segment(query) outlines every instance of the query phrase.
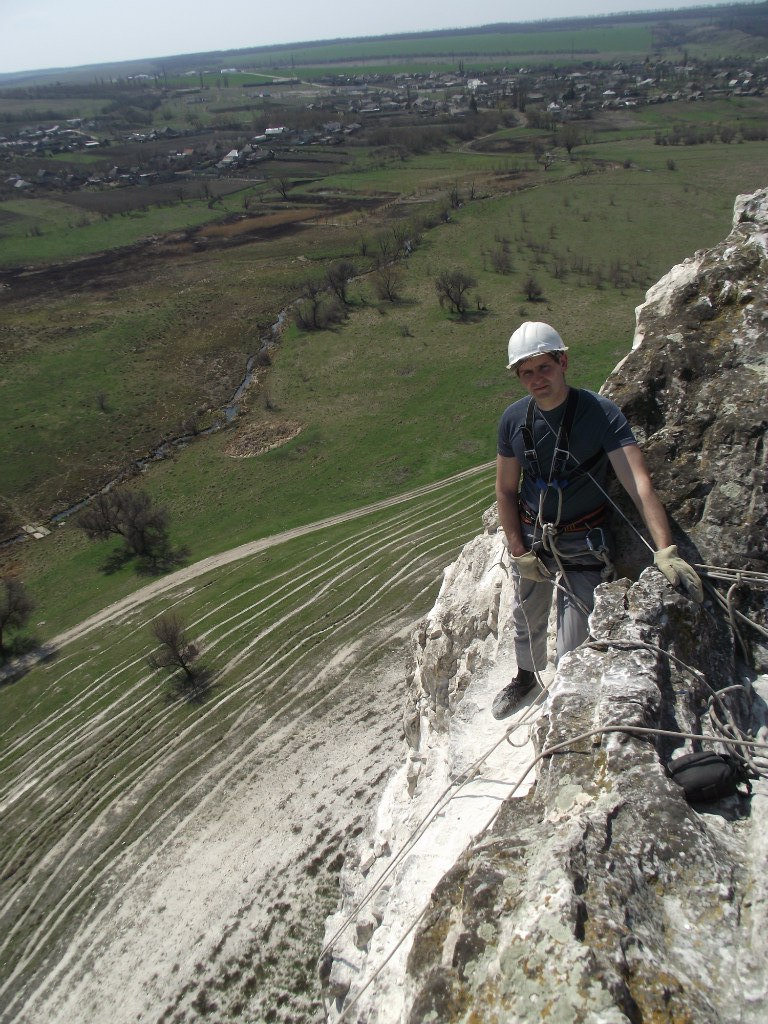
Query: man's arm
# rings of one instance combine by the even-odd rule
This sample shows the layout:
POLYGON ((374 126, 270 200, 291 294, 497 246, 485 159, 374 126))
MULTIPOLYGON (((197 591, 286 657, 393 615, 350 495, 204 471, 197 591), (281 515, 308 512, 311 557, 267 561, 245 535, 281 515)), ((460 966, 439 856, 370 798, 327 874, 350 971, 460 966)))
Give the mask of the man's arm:
POLYGON ((637 445, 626 445, 607 454, 619 481, 631 498, 638 510, 658 550, 674 544, 667 515, 654 487, 642 452, 637 445))
POLYGON ((518 557, 528 550, 523 539, 519 513, 518 495, 521 472, 521 464, 516 458, 497 455, 496 494, 500 524, 506 536, 509 550, 512 556, 518 557))
POLYGON ((636 445, 629 445, 607 454, 620 482, 632 499, 643 519, 655 544, 654 563, 673 586, 682 586, 691 598, 699 602, 703 601, 703 587, 700 579, 694 568, 678 555, 677 548, 673 543, 669 521, 663 506, 654 488, 642 453, 636 445))

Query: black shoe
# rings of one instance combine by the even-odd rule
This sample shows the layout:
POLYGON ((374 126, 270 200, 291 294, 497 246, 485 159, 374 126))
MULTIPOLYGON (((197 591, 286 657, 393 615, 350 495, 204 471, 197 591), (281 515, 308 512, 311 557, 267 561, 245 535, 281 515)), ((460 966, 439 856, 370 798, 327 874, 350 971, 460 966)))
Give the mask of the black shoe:
POLYGON ((537 685, 534 671, 519 669, 516 677, 498 693, 493 702, 491 712, 495 719, 501 720, 511 715, 524 697, 537 685))

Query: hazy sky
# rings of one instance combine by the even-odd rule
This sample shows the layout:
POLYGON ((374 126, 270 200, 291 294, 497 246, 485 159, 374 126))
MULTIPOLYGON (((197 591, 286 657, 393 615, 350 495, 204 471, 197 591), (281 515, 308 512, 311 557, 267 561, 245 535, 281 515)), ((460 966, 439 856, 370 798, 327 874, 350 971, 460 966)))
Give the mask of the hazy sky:
POLYGON ((669 9, 711 5, 716 0, 649 0, 537 0, 474 0, 387 0, 381 3, 367 3, 363 0, 292 0, 285 2, 247 0, 11 0, 0 0, 0 72, 61 67, 281 43, 482 25, 492 23, 654 9, 669 9))

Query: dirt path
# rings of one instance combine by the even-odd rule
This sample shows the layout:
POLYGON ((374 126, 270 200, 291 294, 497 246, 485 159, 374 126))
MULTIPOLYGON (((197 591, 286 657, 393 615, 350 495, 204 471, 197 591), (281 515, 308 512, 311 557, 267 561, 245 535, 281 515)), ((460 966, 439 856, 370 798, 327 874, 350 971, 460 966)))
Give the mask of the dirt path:
POLYGON ((109 606, 75 626, 53 638, 48 647, 58 650, 109 622, 120 618, 158 596, 179 586, 197 579, 207 573, 298 537, 307 535, 329 527, 345 523, 439 490, 457 481, 473 477, 489 470, 491 462, 457 474, 445 480, 417 488, 403 494, 360 508, 253 541, 206 558, 155 581, 109 606))

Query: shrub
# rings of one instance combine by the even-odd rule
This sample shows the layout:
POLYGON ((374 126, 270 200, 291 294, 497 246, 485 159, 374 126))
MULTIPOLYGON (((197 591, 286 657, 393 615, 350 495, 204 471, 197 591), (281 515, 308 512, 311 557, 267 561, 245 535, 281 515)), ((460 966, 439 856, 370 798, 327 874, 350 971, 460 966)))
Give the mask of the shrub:
POLYGON ((543 301, 543 288, 534 276, 530 275, 525 280, 523 284, 523 289, 526 299, 531 302, 536 302, 543 301))

